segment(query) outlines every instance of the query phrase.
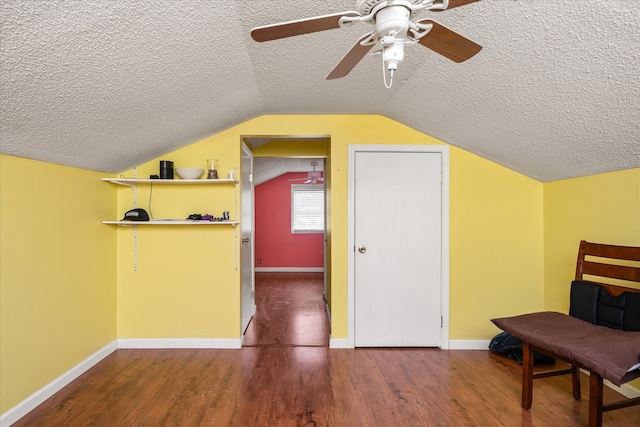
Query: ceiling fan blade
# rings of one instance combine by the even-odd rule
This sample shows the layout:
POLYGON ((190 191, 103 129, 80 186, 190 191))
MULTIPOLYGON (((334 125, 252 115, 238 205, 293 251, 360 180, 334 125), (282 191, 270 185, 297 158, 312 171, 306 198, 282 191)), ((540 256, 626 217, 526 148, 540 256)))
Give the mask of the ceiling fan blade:
MULTIPOLYGON (((446 10, 466 5, 475 2, 480 1, 478 0, 449 0, 449 4, 446 10)), ((433 12, 439 12, 444 11, 439 9, 434 9, 433 12)))
POLYGON ((338 28, 340 27, 339 22, 340 18, 344 16, 351 17, 357 17, 361 15, 357 12, 351 11, 338 13, 297 20, 274 24, 267 25, 256 27, 251 30, 251 35, 254 40, 260 42, 268 41, 305 34, 338 28))
POLYGON ((350 50, 334 68, 326 78, 328 80, 340 78, 346 76, 372 48, 376 43, 372 43, 364 46, 360 43, 372 36, 375 32, 370 32, 361 37, 350 50))
POLYGON ((433 28, 424 36, 418 40, 420 44, 442 55, 455 62, 459 63, 469 59, 479 52, 483 47, 453 31, 429 19, 418 21, 418 24, 433 24, 433 28))

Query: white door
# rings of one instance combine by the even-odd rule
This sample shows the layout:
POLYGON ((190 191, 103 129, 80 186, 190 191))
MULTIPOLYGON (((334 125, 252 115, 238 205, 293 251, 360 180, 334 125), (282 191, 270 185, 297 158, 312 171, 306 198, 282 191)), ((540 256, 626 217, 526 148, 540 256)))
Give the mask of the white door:
POLYGON ((324 284, 323 291, 323 296, 325 304, 329 301, 328 296, 328 268, 327 270, 328 263, 327 224, 327 190, 328 186, 327 177, 327 164, 326 160, 323 160, 324 181, 324 198, 323 196, 324 203, 323 212, 324 210, 324 215, 323 246, 323 280, 324 284))
POLYGON ((353 205, 354 213, 354 272, 355 346, 391 347, 408 346, 441 346, 442 328, 441 293, 442 273, 442 152, 372 152, 356 151, 354 161, 353 205))
POLYGON ((255 288, 254 273, 254 198, 252 177, 253 173, 253 154, 243 142, 242 146, 243 150, 242 159, 241 178, 241 248, 240 252, 241 262, 241 333, 243 334, 255 312, 255 303, 254 292, 255 288))

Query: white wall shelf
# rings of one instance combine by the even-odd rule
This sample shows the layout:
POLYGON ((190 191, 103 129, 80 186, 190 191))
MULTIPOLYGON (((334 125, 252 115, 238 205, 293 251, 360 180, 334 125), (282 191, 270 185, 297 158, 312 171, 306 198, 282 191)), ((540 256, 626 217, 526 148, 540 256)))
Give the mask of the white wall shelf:
MULTIPOLYGON (((216 179, 160 179, 138 178, 124 178, 102 178, 102 181, 129 187, 133 190, 133 206, 136 207, 137 203, 137 188, 138 184, 151 185, 210 185, 233 184, 234 188, 234 217, 238 219, 238 189, 237 185, 239 181, 230 178, 216 179)), ((101 224, 133 227, 134 261, 134 271, 137 271, 137 226, 148 226, 152 225, 163 226, 227 226, 231 225, 235 230, 235 234, 236 270, 238 269, 238 230, 236 226, 241 222, 236 219, 217 221, 195 220, 161 219, 156 220, 144 221, 103 220, 101 224)))
MULTIPOLYGON (((134 192, 133 197, 134 197, 133 204, 135 208, 137 200, 137 193, 136 189, 138 184, 176 185, 210 185, 233 184, 236 191, 236 195, 234 203, 234 214, 236 218, 238 213, 237 206, 237 187, 238 181, 234 179, 159 179, 137 178, 102 178, 102 181, 109 182, 119 185, 127 186, 132 188, 134 192)), ((115 220, 104 220, 102 224, 111 224, 127 226, 140 225, 231 225, 235 226, 240 223, 238 220, 210 221, 176 220, 127 221, 115 220)))
POLYGON ((121 185, 130 186, 134 186, 137 184, 159 184, 166 185, 164 184, 177 185, 194 185, 192 184, 201 185, 232 184, 237 184, 239 181, 232 179, 153 179, 131 178, 102 178, 103 181, 110 182, 121 185))
POLYGON ((102 221, 103 224, 119 225, 124 226, 151 225, 231 225, 236 226, 240 222, 236 220, 215 221, 197 220, 152 220, 150 221, 102 221))

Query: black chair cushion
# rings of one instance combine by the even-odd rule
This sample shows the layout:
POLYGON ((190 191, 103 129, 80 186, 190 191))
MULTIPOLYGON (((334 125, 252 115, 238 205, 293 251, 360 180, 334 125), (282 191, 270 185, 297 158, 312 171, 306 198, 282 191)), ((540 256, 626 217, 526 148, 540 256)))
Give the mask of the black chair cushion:
POLYGON ((610 296, 599 284, 583 281, 573 281, 571 286, 569 315, 593 324, 626 331, 640 331, 640 293, 625 292, 618 296, 610 296))

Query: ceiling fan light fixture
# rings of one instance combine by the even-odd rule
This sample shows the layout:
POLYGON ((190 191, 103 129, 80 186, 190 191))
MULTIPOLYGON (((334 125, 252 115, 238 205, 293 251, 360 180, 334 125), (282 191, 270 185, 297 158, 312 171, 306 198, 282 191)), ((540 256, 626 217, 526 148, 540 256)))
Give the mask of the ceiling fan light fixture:
POLYGON ((384 63, 387 70, 397 69, 398 64, 403 61, 404 57, 404 43, 403 41, 392 36, 388 36, 389 38, 388 42, 382 41, 383 50, 382 53, 384 63))

